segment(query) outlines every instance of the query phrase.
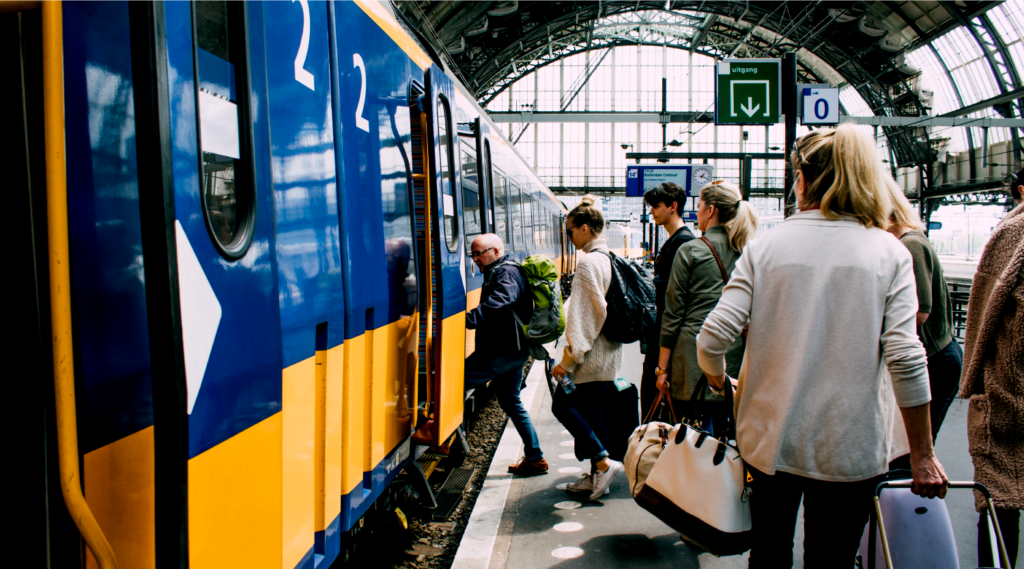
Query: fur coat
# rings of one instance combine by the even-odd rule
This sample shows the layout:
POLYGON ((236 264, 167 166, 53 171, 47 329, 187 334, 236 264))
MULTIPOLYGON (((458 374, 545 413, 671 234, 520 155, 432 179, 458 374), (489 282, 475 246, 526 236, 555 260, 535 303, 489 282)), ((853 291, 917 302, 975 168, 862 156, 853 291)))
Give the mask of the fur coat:
MULTIPOLYGON (((1024 368, 1024 205, 1019 205, 1006 216, 993 233, 980 259, 973 282, 968 308, 964 350, 964 362, 959 397, 970 398, 968 413, 969 448, 975 468, 975 480, 987 486, 992 493, 996 508, 1024 509, 1024 368)), ((976 493, 978 510, 984 505, 980 495, 976 493)))

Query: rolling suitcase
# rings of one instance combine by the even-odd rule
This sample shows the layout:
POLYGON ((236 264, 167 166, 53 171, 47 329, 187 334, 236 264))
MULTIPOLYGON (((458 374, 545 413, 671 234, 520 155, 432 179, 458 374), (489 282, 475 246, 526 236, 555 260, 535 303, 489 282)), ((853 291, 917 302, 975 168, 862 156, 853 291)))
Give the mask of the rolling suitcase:
MULTIPOLYGON (((949 513, 944 500, 923 498, 911 493, 912 480, 886 480, 877 485, 874 500, 875 510, 863 535, 857 561, 860 569, 874 569, 879 566, 894 569, 926 567, 930 569, 959 569, 959 560, 949 513)), ((949 489, 977 489, 986 497, 989 507, 992 551, 998 551, 1002 568, 1010 567, 1006 550, 994 511, 990 493, 984 485, 974 482, 950 482, 949 489)))

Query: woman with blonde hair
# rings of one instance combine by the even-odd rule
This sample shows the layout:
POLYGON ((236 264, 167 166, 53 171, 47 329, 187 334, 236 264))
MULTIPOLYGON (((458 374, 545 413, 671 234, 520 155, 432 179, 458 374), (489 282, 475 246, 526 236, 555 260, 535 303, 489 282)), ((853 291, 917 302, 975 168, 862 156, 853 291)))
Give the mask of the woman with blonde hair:
POLYGON ((750 502, 754 536, 749 567, 792 567, 793 534, 801 501, 804 509, 804 567, 852 567, 869 513, 874 486, 886 471, 892 436, 893 398, 900 409, 910 444, 914 494, 944 497, 949 482, 933 450, 929 419, 929 390, 925 350, 915 332, 916 300, 911 254, 885 231, 893 207, 874 142, 854 125, 843 125, 836 129, 819 129, 798 139, 791 154, 798 212, 746 247, 716 307, 708 316, 696 340, 700 366, 714 388, 733 387, 726 375, 726 353, 749 322, 749 333, 735 398, 738 448, 752 477, 750 502), (884 379, 887 366, 891 380, 884 379))
POLYGON ((587 194, 566 216, 566 234, 576 248, 585 252, 578 261, 566 310, 565 347, 561 362, 552 369, 552 376, 562 384, 553 393, 552 412, 575 439, 575 454, 578 460, 591 461, 591 472, 566 488, 568 492, 588 494, 590 500, 598 499, 607 493, 610 483, 623 468, 622 463, 611 459, 608 452, 609 436, 604 416, 604 402, 607 390, 615 379, 622 360, 622 344, 608 340, 601 332, 608 314, 606 296, 612 280, 612 269, 607 240, 602 237, 605 222, 602 214, 595 204, 596 198, 587 194))
MULTIPOLYGON (((671 394, 674 409, 689 417, 696 411, 690 401, 702 372, 697 360, 696 339, 704 320, 717 303, 745 245, 756 233, 759 215, 749 202, 742 200, 739 189, 731 183, 717 180, 701 188, 697 204, 698 229, 702 232, 702 238, 689 241, 680 246, 673 261, 666 293, 666 306, 662 321, 658 367, 655 371, 658 377, 658 388, 671 394)), ((728 411, 721 396, 709 394, 702 412, 710 417, 712 426, 721 423, 728 411)), ((728 371, 738 374, 742 360, 744 346, 741 338, 737 338, 727 350, 728 371)))
POLYGON ((918 305, 916 317, 917 334, 926 350, 931 399, 930 410, 931 433, 934 442, 946 414, 958 390, 962 368, 963 352, 958 342, 953 336, 953 311, 942 267, 937 254, 923 231, 924 225, 903 192, 891 178, 887 177, 886 182, 893 205, 888 231, 900 240, 911 254, 918 305))

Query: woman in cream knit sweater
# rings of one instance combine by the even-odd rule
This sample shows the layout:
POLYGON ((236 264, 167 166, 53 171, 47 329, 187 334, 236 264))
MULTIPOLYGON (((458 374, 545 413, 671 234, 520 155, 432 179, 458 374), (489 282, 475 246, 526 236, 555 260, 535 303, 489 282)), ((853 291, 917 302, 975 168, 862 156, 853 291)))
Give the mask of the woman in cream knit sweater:
POLYGON ((601 332, 607 316, 607 303, 605 298, 611 282, 612 269, 606 240, 601 237, 604 226, 603 216, 594 206, 594 198, 586 195, 579 205, 568 213, 565 231, 576 247, 586 252, 578 261, 567 310, 565 331, 566 345, 561 362, 551 372, 563 385, 555 390, 552 406, 553 413, 575 438, 575 453, 578 460, 591 460, 592 472, 566 488, 570 493, 589 493, 591 501, 606 493, 613 478, 622 468, 622 464, 607 457, 608 433, 604 418, 604 402, 606 391, 614 380, 622 360, 622 345, 608 340, 601 332), (563 381, 568 375, 576 389, 567 393, 563 381))

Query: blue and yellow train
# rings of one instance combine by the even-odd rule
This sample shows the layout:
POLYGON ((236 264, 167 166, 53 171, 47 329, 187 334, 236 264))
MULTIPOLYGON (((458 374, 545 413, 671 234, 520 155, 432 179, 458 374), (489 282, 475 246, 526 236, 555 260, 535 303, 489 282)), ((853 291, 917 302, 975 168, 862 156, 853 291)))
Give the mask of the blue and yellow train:
POLYGON ((401 23, 387 3, 296 0, 289 2, 10 2, 0 5, 0 67, 15 86, 3 90, 5 144, 13 148, 7 174, 17 195, 14 247, 20 303, 13 324, 23 332, 11 348, 34 356, 38 369, 20 389, 42 403, 44 434, 26 443, 42 460, 20 487, 37 487, 40 473, 48 482, 36 505, 46 515, 45 556, 53 567, 326 567, 338 558, 347 536, 420 449, 448 441, 464 421, 463 361, 475 346, 463 314, 478 303, 483 279, 467 256, 470 240, 484 231, 501 235, 514 259, 543 252, 569 273, 574 257, 564 238, 564 210, 467 92, 401 23))

